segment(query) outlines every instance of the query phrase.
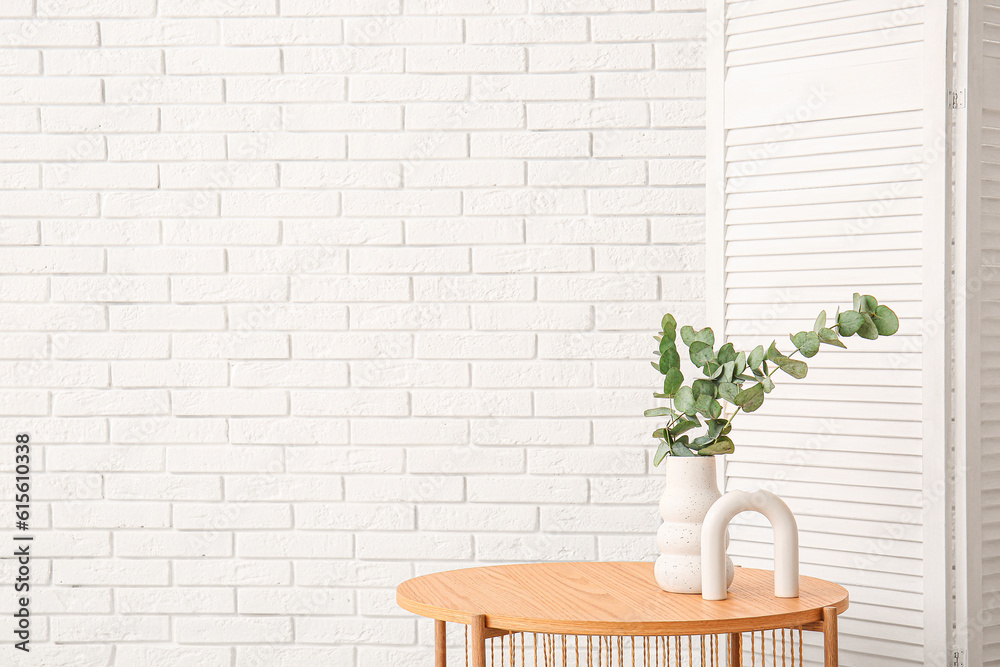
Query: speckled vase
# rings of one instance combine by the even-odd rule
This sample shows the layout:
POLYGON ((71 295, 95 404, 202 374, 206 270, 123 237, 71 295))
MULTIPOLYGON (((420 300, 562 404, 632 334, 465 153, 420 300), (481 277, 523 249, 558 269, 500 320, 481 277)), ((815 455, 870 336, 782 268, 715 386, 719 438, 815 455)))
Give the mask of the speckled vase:
MULTIPOLYGON (((688 457, 668 456, 663 461, 666 471, 666 485, 658 508, 664 522, 657 531, 657 543, 661 553, 656 560, 654 571, 658 585, 664 590, 673 593, 700 594, 702 590, 701 561, 701 538, 703 522, 710 508, 721 496, 718 486, 716 456, 702 456, 688 457)), ((734 572, 732 560, 726 557, 727 587, 732 583, 734 572)), ((725 543, 728 547, 729 539, 727 530, 725 543)))

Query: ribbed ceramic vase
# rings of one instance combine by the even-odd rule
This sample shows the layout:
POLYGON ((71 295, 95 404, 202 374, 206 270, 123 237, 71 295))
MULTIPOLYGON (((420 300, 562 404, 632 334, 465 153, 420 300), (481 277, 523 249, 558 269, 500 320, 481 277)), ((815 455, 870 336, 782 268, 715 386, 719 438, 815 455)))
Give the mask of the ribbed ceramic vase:
MULTIPOLYGON (((701 536, 704 519, 711 506, 721 497, 717 481, 716 456, 698 456, 690 457, 668 456, 664 460, 666 484, 659 506, 660 514, 664 522, 657 531, 657 541, 660 552, 655 564, 655 579, 663 590, 673 593, 700 594, 702 590, 701 565, 701 536)), ((727 587, 732 583, 734 572, 732 561, 726 557, 727 587)), ((727 530, 726 543, 728 548, 729 537, 727 530)))

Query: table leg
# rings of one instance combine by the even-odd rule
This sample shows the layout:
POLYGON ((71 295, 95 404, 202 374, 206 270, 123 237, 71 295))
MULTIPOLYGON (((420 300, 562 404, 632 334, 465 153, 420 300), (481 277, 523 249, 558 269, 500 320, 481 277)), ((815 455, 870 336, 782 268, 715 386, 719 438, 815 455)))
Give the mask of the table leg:
POLYGON ((838 631, 837 612, 837 607, 825 607, 823 610, 823 620, 825 667, 839 667, 838 631))
POLYGON ((729 667, 742 667, 742 633, 729 633, 728 637, 729 657, 729 667))
POLYGON ((477 615, 472 617, 471 630, 471 639, 472 667, 486 667, 486 638, 485 615, 477 615))
POLYGON ((447 667, 447 656, 446 625, 445 621, 435 620, 435 667, 447 667))

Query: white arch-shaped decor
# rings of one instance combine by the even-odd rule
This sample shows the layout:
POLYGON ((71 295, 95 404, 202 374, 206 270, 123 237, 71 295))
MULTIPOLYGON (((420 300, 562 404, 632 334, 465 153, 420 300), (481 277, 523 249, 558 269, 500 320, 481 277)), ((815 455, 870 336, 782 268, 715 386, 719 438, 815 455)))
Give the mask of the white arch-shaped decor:
POLYGON ((739 513, 745 511, 758 511, 768 519, 774 531, 775 596, 781 598, 794 598, 799 596, 799 563, 797 523, 788 506, 775 494, 762 490, 751 493, 736 490, 728 492, 712 505, 705 518, 702 529, 702 597, 707 600, 725 600, 727 596, 725 534, 729 523, 739 513))

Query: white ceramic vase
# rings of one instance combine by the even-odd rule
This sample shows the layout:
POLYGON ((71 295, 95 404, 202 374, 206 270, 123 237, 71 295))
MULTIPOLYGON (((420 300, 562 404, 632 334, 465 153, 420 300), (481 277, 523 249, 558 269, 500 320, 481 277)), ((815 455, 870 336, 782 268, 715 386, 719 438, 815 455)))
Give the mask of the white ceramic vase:
MULTIPOLYGON (((663 590, 673 593, 700 594, 702 590, 701 561, 701 539, 703 522, 710 508, 721 496, 718 486, 716 456, 703 456, 687 457, 669 456, 664 459, 666 484, 659 506, 660 514, 664 522, 657 531, 657 543, 661 553, 656 560, 654 571, 657 582, 663 590)), ((732 561, 726 557, 727 587, 732 583, 734 572, 732 561)), ((727 530, 725 542, 728 548, 729 538, 727 530)))

